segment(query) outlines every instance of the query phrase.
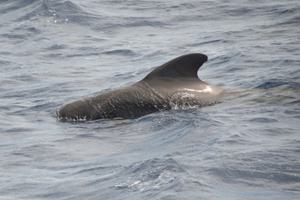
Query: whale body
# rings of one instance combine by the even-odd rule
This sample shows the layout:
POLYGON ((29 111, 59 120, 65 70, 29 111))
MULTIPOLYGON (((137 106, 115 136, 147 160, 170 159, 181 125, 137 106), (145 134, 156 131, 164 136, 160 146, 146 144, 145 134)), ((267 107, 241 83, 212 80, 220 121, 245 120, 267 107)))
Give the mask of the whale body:
POLYGON ((108 119, 113 119, 117 118, 126 119, 138 118, 138 117, 159 111, 168 110, 175 106, 205 106, 215 104, 223 91, 220 87, 213 86, 199 79, 197 73, 201 65, 207 61, 207 56, 200 53, 194 53, 192 54, 184 55, 176 58, 158 67, 151 72, 143 79, 137 82, 132 85, 111 91, 106 92, 93 97, 85 98, 62 106, 57 112, 58 119, 63 120, 85 120, 108 119))

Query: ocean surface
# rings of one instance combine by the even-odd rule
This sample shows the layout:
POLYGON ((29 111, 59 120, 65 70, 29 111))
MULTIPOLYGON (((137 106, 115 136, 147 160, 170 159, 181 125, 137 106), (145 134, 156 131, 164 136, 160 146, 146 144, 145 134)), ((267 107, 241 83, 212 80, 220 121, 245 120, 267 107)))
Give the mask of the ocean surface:
POLYGON ((195 200, 300 200, 300 0, 277 1, 269 0, 141 0, 0 0, 0 200, 7 200, 72 200, 153 200, 157 199, 166 200, 182 199, 195 200), (198 74, 201 79, 215 85, 222 87, 232 95, 209 107, 177 109, 152 114, 129 120, 104 120, 81 122, 61 122, 56 119, 56 109, 65 103, 136 82, 156 67, 177 56, 200 51, 210 58, 201 68, 198 74))

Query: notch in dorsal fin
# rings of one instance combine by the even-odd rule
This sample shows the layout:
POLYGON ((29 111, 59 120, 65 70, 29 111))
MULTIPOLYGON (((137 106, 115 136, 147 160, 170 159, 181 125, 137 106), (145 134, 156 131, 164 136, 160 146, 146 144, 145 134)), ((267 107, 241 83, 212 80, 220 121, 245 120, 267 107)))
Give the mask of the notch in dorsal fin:
POLYGON ((199 53, 194 53, 192 54, 184 55, 176 58, 162 65, 154 70, 145 77, 144 80, 147 80, 152 79, 157 77, 162 78, 166 77, 173 78, 198 78, 197 74, 198 70, 202 65, 203 63, 207 61, 207 56, 203 54, 199 53))

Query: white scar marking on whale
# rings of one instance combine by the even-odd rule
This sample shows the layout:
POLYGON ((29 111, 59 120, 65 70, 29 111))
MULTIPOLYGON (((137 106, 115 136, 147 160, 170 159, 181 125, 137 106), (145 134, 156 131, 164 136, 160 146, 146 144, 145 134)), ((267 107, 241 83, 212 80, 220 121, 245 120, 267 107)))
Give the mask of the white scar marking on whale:
POLYGON ((201 90, 196 90, 192 89, 184 88, 185 91, 193 92, 204 93, 211 93, 212 92, 212 88, 210 86, 206 86, 206 88, 201 90))

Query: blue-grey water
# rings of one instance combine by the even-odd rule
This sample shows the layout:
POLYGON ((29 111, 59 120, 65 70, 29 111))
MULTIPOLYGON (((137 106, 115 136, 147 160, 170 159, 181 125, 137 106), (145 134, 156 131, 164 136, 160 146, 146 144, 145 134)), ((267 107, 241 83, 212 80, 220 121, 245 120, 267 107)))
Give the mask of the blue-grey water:
POLYGON ((0 196, 0 200, 71 199, 105 200, 110 199, 130 200, 151 199, 264 200, 300 200, 300 2, 296 0, 277 1, 269 0, 208 0, 204 1, 192 0, 68 0, 0 0, 0 196), (198 74, 201 79, 224 88, 233 95, 210 107, 173 110, 151 114, 134 120, 104 120, 76 123, 64 123, 56 120, 55 110, 66 102, 133 83, 141 79, 157 66, 175 57, 192 52, 201 52, 208 55, 209 61, 203 65, 198 74))

